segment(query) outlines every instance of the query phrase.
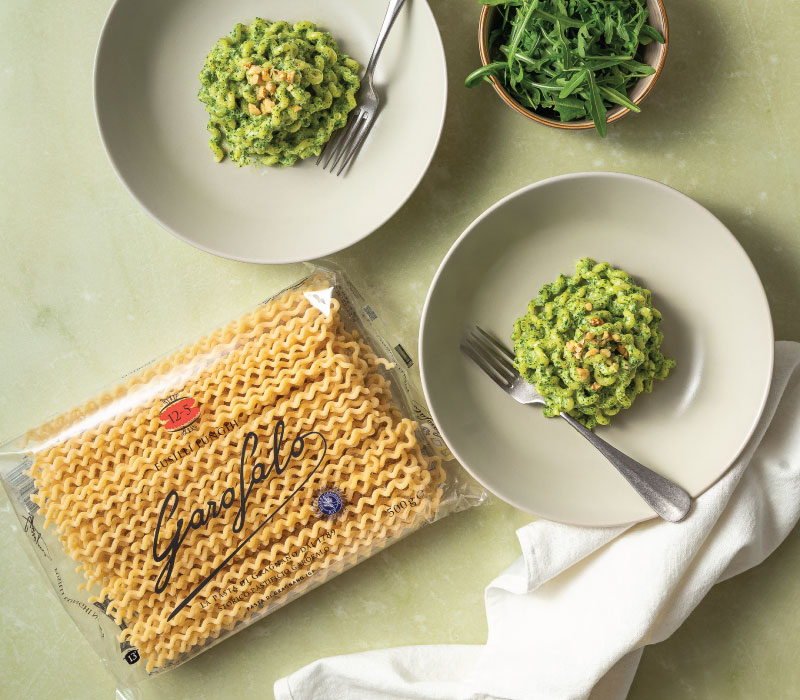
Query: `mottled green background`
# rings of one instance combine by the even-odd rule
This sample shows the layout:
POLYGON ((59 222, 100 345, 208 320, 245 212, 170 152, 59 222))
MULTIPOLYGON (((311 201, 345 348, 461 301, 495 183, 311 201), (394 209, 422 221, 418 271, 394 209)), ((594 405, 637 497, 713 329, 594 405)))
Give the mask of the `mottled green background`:
MULTIPOLYGON (((800 340, 798 209, 798 56, 795 35, 800 23, 800 3, 781 0, 667 0, 672 40, 665 72, 642 113, 613 125, 605 142, 590 133, 566 133, 530 124, 502 105, 487 86, 467 92, 461 80, 476 64, 477 4, 471 0, 434 0, 433 8, 444 39, 450 80, 448 113, 439 149, 420 187, 398 214, 367 240, 333 257, 347 268, 384 314, 394 315, 400 339, 414 349, 422 301, 436 267, 455 237, 487 206, 521 186, 551 175, 586 170, 618 170, 658 179, 696 198, 725 222, 753 259, 767 290, 778 338, 800 340)), ((92 113, 91 70, 95 44, 110 0, 75 0, 69 3, 0 2, 0 127, 4 153, 0 169, 0 438, 7 438, 78 401, 140 363, 216 325, 299 275, 300 266, 264 267, 229 262, 197 251, 166 234, 139 209, 114 176, 97 137, 92 113)), ((144 698, 269 698, 274 680, 323 655, 405 644, 445 642, 481 643, 486 635, 482 588, 519 554, 513 530, 529 518, 500 502, 453 516, 404 541, 146 687, 144 698)), ((646 650, 631 700, 800 698, 800 586, 800 533, 793 534, 765 564, 715 588, 673 639, 646 650)), ((112 698, 115 685, 31 565, 16 536, 8 536, 0 577, 0 696, 11 698, 112 698)), ((15 524, 4 497, 0 525, 9 534, 15 524)), ((746 362, 748 320, 743 318, 742 356, 746 362)))

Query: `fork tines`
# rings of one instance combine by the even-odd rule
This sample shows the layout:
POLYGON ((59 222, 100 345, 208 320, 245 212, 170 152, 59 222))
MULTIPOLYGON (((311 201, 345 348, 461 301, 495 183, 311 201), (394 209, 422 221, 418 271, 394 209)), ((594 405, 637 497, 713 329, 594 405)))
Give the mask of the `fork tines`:
POLYGON ((512 363, 514 355, 491 334, 476 326, 474 330, 469 331, 463 338, 460 344, 461 350, 471 359, 492 379, 507 391, 519 376, 512 363))
POLYGON ((316 161, 317 166, 325 156, 325 161, 322 166, 323 170, 327 169, 329 164, 333 161, 330 168, 332 174, 341 160, 341 164, 335 174, 339 176, 358 150, 371 127, 373 114, 362 108, 358 107, 351 116, 346 126, 338 131, 327 144, 316 161))

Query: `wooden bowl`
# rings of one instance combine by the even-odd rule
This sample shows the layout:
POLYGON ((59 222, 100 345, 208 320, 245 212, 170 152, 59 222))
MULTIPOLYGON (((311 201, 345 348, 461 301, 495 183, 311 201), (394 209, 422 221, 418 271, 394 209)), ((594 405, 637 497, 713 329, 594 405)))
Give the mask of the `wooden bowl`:
MULTIPOLYGON (((661 73, 665 63, 669 39, 668 19, 662 0, 646 0, 649 13, 648 23, 662 34, 665 40, 664 45, 654 41, 644 47, 643 61, 655 68, 655 73, 640 79, 631 89, 627 97, 637 106, 648 95, 661 73)), ((592 119, 584 119, 565 122, 539 114, 520 105, 504 88, 496 77, 490 76, 495 91, 506 104, 523 116, 538 123, 557 128, 575 130, 595 128, 592 119)), ((489 36, 497 17, 496 6, 484 5, 481 12, 479 24, 479 48, 482 65, 486 65, 491 62, 488 44, 489 36)), ((607 123, 611 123, 630 113, 630 109, 619 105, 615 105, 607 110, 607 123)))

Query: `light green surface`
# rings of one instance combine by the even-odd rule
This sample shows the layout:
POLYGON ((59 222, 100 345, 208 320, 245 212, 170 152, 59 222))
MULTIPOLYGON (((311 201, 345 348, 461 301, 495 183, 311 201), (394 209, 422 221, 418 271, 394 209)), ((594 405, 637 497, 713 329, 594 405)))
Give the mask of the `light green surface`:
MULTIPOLYGON (((556 174, 584 170, 620 170, 659 179, 699 200, 727 224, 755 262, 770 298, 777 338, 800 339, 800 318, 796 309, 800 263, 797 210, 800 150, 795 124, 800 102, 793 87, 800 65, 793 38, 800 21, 800 3, 754 0, 668 1, 671 41, 666 70, 640 114, 613 125, 605 142, 590 133, 565 133, 529 123, 503 106, 488 87, 466 91, 461 80, 477 63, 477 6, 470 0, 435 0, 433 9, 443 33, 450 78, 448 114, 439 150, 419 189, 393 219, 367 240, 336 256, 384 313, 395 315, 401 340, 413 349, 424 295, 440 259, 463 227, 498 198, 530 182, 556 174)), ((113 175, 96 134, 92 113, 91 63, 108 0, 79 0, 62 4, 7 0, 0 5, 0 129, 5 147, 0 173, 0 437, 10 437, 73 404, 140 363, 212 327, 299 275, 301 267, 260 267, 221 260, 195 250, 166 234, 137 207, 113 175)), ((453 516, 402 542, 180 668, 149 683, 143 698, 270 698, 273 680, 322 655, 411 643, 485 641, 482 589, 518 552, 513 530, 529 518, 500 503, 453 516)), ((631 700, 799 698, 800 532, 795 532, 766 564, 717 587, 672 639, 646 651, 631 700)), ((115 685, 43 583, 15 537, 7 542, 0 580, 0 696, 12 698, 112 698, 115 685)), ((0 525, 7 534, 15 524, 3 497, 0 525)))

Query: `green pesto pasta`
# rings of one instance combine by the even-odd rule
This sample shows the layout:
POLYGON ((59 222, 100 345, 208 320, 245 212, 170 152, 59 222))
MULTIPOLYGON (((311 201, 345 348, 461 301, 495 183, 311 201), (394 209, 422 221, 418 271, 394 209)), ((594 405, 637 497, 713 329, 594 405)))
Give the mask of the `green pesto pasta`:
POLYGON ((630 274, 584 257, 576 264, 576 273, 571 278, 561 274, 553 283, 544 285, 535 299, 529 303, 527 314, 515 321, 512 334, 515 356, 515 366, 525 380, 533 384, 546 401, 543 413, 550 418, 565 411, 588 428, 608 424, 613 415, 631 406, 636 396, 643 392, 652 392, 654 379, 665 379, 676 363, 663 355, 660 348, 663 338, 659 328, 662 318, 661 313, 652 306, 651 292, 637 285, 630 274))
POLYGON ((319 154, 333 132, 346 124, 348 114, 356 105, 355 96, 360 86, 357 62, 342 54, 330 33, 318 30, 313 22, 303 21, 292 25, 284 21, 272 22, 257 18, 249 25, 238 23, 228 37, 221 38, 210 51, 199 75, 201 86, 198 96, 209 115, 210 149, 218 163, 227 155, 239 166, 255 163, 288 166, 300 159, 319 154))

